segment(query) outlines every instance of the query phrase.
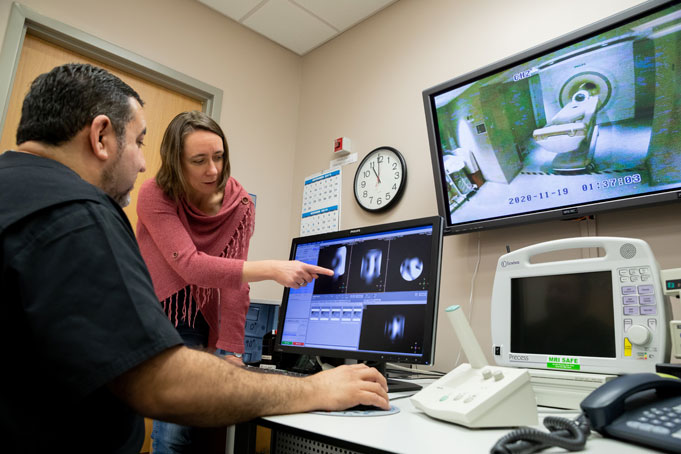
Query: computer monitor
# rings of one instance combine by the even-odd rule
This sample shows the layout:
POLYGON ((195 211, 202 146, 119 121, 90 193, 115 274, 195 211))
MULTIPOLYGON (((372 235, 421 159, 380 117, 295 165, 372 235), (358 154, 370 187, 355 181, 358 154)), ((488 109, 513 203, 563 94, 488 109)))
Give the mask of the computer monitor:
MULTIPOLYGON (((306 286, 298 289, 285 288, 275 344, 275 351, 305 355, 359 360, 384 369, 386 362, 432 365, 434 356, 437 311, 439 288, 443 221, 440 216, 423 218, 292 239, 290 259, 334 269, 334 277, 321 276, 306 286)), ((391 392, 397 389, 399 383, 389 383, 391 392)))

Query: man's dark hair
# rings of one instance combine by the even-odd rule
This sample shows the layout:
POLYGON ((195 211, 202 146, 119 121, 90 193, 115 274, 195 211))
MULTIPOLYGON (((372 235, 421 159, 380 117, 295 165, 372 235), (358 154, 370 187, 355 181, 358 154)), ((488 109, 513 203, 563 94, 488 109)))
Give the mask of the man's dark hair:
POLYGON ((28 141, 35 141, 54 146, 58 146, 70 140, 97 116, 102 114, 108 116, 112 123, 118 142, 122 143, 126 125, 133 119, 133 113, 129 103, 130 98, 134 98, 143 106, 143 102, 138 93, 116 76, 103 69, 87 64, 70 63, 57 67, 48 72, 37 77, 33 82, 23 102, 21 118, 17 131, 16 140, 18 145, 28 141))

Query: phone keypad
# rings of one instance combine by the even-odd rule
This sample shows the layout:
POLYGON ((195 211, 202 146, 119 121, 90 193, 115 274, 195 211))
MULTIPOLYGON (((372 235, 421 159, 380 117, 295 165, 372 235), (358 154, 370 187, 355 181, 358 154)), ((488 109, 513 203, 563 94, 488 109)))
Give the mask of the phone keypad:
POLYGON ((617 416, 613 421, 598 431, 613 437, 652 447, 660 448, 666 451, 681 453, 681 396, 677 395, 681 389, 670 384, 665 389, 660 388, 644 390, 630 397, 625 404, 624 412, 617 416))
POLYGON ((626 426, 633 429, 660 435, 670 435, 673 437, 681 439, 681 406, 673 407, 651 407, 641 412, 637 419, 626 421, 626 426))

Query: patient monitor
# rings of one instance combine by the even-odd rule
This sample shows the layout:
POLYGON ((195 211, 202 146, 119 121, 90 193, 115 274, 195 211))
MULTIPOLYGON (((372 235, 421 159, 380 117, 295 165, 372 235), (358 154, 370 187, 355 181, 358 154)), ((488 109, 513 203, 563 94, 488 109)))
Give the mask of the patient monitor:
POLYGON ((655 372, 655 364, 669 360, 668 323, 669 311, 660 282, 660 271, 648 243, 639 239, 606 237, 587 237, 557 240, 534 245, 503 255, 498 262, 494 283, 491 307, 491 327, 494 358, 499 365, 548 370, 611 374, 655 372), (540 254, 575 248, 601 248, 606 254, 600 257, 532 263, 531 259, 540 254))

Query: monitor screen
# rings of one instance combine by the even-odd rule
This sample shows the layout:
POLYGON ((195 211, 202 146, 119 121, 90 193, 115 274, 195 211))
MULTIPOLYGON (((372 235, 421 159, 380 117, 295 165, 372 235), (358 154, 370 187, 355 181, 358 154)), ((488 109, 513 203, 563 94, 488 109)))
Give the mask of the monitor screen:
POLYGON ((281 307, 275 349, 284 352, 384 363, 388 361, 429 365, 433 363, 440 269, 442 234, 442 219, 438 216, 293 239, 290 258, 334 270, 334 276, 321 276, 306 286, 298 289, 285 289, 281 307))
POLYGON ((538 354, 554 354, 559 351, 562 355, 573 356, 614 358, 616 354, 612 282, 612 272, 608 271, 527 277, 511 279, 511 334, 510 345, 511 351, 538 354))
POLYGON ((550 219, 570 219, 614 209, 681 200, 681 93, 678 88, 681 77, 681 5, 668 2, 652 1, 533 49, 423 91, 423 95, 439 211, 445 219, 445 235, 550 219))

